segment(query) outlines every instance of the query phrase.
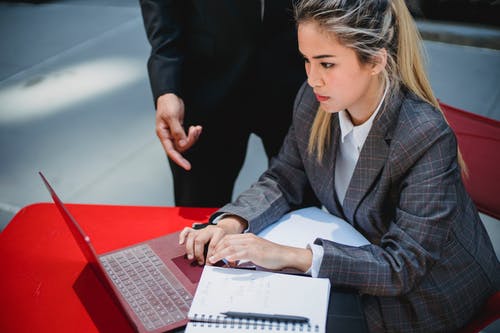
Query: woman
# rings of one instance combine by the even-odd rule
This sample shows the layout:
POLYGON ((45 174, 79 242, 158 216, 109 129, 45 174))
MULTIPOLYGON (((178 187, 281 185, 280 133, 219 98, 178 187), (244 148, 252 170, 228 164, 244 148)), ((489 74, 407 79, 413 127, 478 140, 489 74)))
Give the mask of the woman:
POLYGON ((486 298, 499 288, 500 265, 476 209, 464 188, 461 177, 464 166, 459 154, 455 136, 445 120, 428 82, 420 55, 420 39, 411 16, 402 0, 301 0, 296 7, 299 49, 305 60, 307 80, 297 95, 292 124, 280 152, 258 182, 238 197, 236 201, 223 207, 212 218, 213 225, 201 230, 184 229, 179 240, 185 244, 188 257, 203 262, 203 246, 208 243, 208 265, 224 258, 232 262, 245 259, 270 269, 295 268, 317 277, 328 277, 334 286, 355 288, 362 296, 363 308, 371 332, 448 332, 460 328, 479 310, 486 298), (331 213, 347 220, 372 243, 359 248, 319 239, 305 249, 277 245, 253 235, 301 204, 304 194, 311 188, 323 206, 331 213))

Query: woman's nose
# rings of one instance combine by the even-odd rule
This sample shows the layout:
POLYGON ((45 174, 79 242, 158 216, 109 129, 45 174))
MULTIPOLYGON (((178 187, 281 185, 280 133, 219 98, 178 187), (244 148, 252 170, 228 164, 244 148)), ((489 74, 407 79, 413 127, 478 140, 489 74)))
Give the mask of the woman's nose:
POLYGON ((318 87, 322 86, 324 82, 323 81, 320 74, 318 72, 315 67, 316 66, 310 66, 308 71, 307 72, 307 78, 308 84, 312 87, 318 87))

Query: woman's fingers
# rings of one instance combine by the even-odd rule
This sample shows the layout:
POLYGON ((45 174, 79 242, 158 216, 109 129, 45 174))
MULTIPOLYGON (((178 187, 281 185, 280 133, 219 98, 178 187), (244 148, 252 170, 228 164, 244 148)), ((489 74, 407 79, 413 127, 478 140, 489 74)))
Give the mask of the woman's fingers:
POLYGON ((180 245, 184 244, 186 237, 191 230, 193 230, 192 228, 186 227, 180 232, 179 239, 179 243, 180 245))
POLYGON ((196 231, 192 230, 187 234, 185 241, 185 245, 186 253, 188 259, 191 260, 194 258, 194 240, 193 233, 196 231))
POLYGON ((213 262, 207 258, 209 258, 213 256, 216 246, 224 236, 225 234, 222 229, 218 228, 219 229, 215 229, 212 235, 212 237, 208 245, 207 253, 206 255, 207 261, 206 259, 206 264, 210 264, 208 265, 214 264, 220 260, 220 259, 214 262, 213 262))
POLYGON ((213 252, 216 245, 225 235, 224 230, 215 226, 208 226, 200 230, 196 230, 187 227, 182 230, 179 236, 179 244, 184 244, 185 246, 187 258, 190 260, 196 260, 199 264, 203 264, 205 261, 205 256, 210 256, 213 252), (205 247, 208 247, 207 252, 205 252, 205 247))
POLYGON ((259 241, 259 237, 249 233, 245 234, 227 235, 218 241, 211 256, 208 257, 211 264, 223 259, 226 259, 230 262, 235 262, 239 260, 252 260, 256 258, 251 254, 257 254, 256 247, 259 241))
POLYGON ((205 261, 204 248, 205 250, 205 244, 209 242, 210 241, 210 237, 204 237, 202 236, 206 233, 200 233, 195 234, 197 235, 192 238, 194 238, 193 242, 194 252, 194 257, 198 264, 202 265, 205 261))
POLYGON ((181 231, 179 238, 179 243, 185 245, 187 258, 190 260, 196 260, 200 265, 205 263, 211 265, 216 263, 221 260, 226 259, 229 263, 233 265, 239 261, 250 261, 257 265, 273 269, 284 267, 286 264, 284 261, 284 247, 278 244, 269 241, 250 233, 242 234, 226 234, 222 228, 215 226, 209 226, 200 230, 195 230, 191 228, 186 228, 181 231))

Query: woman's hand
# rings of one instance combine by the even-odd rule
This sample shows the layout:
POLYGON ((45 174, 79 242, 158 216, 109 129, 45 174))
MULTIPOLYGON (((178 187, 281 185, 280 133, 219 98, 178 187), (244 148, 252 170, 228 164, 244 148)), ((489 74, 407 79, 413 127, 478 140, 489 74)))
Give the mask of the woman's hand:
POLYGON ((179 244, 185 244, 187 258, 190 260, 194 259, 201 265, 205 263, 210 265, 213 262, 205 262, 204 250, 206 245, 208 245, 206 256, 208 258, 213 255, 215 247, 218 243, 225 235, 234 234, 238 234, 242 232, 246 229, 247 223, 244 219, 234 215, 230 215, 219 220, 218 225, 209 225, 202 229, 197 230, 187 227, 182 230, 179 237, 179 244))
POLYGON ((224 258, 233 264, 241 260, 248 260, 259 266, 269 269, 278 270, 285 268, 295 268, 301 271, 306 272, 310 267, 312 263, 312 250, 281 245, 267 240, 250 233, 244 234, 226 235, 221 239, 216 244, 212 255, 207 256, 209 263, 213 264, 224 258))
POLYGON ((197 230, 187 227, 182 230, 179 237, 179 244, 185 244, 187 258, 190 260, 194 259, 201 265, 205 263, 205 256, 204 252, 206 244, 208 244, 207 254, 207 258, 213 253, 213 249, 218 242, 224 237, 225 233, 224 229, 214 225, 208 225, 207 227, 197 230))

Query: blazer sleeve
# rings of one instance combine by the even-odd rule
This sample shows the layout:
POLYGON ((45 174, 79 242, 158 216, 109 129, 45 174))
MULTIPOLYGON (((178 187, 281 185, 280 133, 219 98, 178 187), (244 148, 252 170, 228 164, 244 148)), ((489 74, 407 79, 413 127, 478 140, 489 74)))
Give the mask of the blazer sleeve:
POLYGON ((145 30, 151 47, 151 52, 148 61, 148 72, 155 105, 158 97, 166 93, 174 93, 181 97, 182 95, 180 84, 181 82, 181 69, 183 58, 182 50, 183 12, 182 0, 140 0, 140 3, 145 30))
POLYGON ((319 274, 320 277, 329 277, 335 285, 353 287, 364 293, 379 296, 392 296, 404 294, 412 289, 425 276, 440 257, 441 250, 446 243, 452 222, 457 218, 463 218, 462 207, 466 204, 460 200, 462 188, 460 178, 460 172, 456 159, 457 144, 454 134, 444 122, 435 118, 418 124, 414 123, 405 127, 404 134, 392 144, 392 150, 387 161, 391 176, 399 179, 395 183, 399 184, 393 196, 395 201, 394 216, 388 223, 378 243, 357 248, 319 239, 314 242, 324 247, 324 255, 319 274))

